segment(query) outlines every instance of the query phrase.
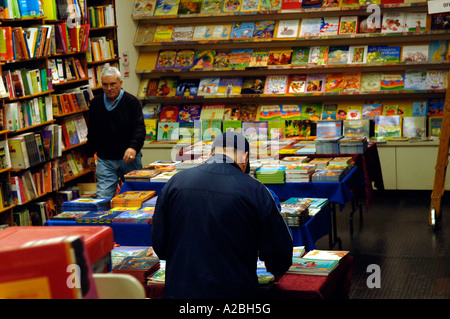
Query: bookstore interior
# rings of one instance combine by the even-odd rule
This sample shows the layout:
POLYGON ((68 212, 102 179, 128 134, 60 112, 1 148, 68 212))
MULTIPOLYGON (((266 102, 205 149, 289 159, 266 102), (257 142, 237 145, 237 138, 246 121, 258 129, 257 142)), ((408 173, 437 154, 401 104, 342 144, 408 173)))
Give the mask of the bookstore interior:
POLYGON ((336 232, 336 215, 350 204, 355 212, 371 206, 376 190, 432 190, 445 106, 448 101, 450 11, 423 0, 145 0, 122 1, 108 0, 0 0, 0 259, 13 261, 0 264, 0 298, 142 298, 159 299, 164 297, 165 261, 151 254, 151 224, 157 196, 167 181, 179 171, 200 165, 207 160, 213 139, 224 131, 241 132, 250 142, 250 174, 277 194, 281 214, 291 231, 294 244, 292 266, 277 282, 261 260, 256 267, 260 287, 277 297, 304 299, 349 298, 353 255, 342 244, 336 232), (115 66, 122 72, 124 90, 136 96, 143 107, 146 135, 142 153, 143 169, 127 173, 112 200, 96 197, 96 177, 87 164, 86 152, 88 113, 91 98, 103 93, 100 76, 104 66, 115 66), (67 278, 66 265, 87 263, 89 268, 81 274, 94 283, 85 289, 64 285, 56 279, 67 278), (329 249, 317 249, 314 242, 328 235, 329 249), (121 295, 105 287, 112 281, 124 287, 121 295), (40 265, 38 272, 29 273, 30 265, 40 265))

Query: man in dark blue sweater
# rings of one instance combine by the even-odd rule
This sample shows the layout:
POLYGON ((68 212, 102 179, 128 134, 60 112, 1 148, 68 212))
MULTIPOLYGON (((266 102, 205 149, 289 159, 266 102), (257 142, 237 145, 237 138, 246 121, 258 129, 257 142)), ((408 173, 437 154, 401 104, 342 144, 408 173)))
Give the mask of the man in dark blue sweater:
POLYGON ((142 168, 142 156, 141 149, 143 145, 146 133, 141 103, 136 98, 122 89, 122 77, 118 69, 114 67, 106 67, 102 72, 101 77, 103 94, 97 96, 90 102, 88 123, 87 148, 88 163, 91 169, 96 172, 97 182, 97 196, 101 198, 111 198, 115 196, 119 178, 123 180, 123 176, 130 171, 142 168), (94 156, 97 152, 97 164, 94 156))
POLYGON ((216 138, 212 146, 212 155, 206 162, 198 167, 179 172, 170 179, 158 196, 152 224, 152 240, 153 248, 159 258, 166 261, 166 270, 165 297, 178 299, 229 298, 255 298, 258 294, 258 283, 256 271, 258 257, 265 262, 267 270, 276 276, 280 276, 286 272, 292 263, 292 238, 288 228, 279 211, 271 194, 265 186, 249 175, 249 143, 242 134, 228 132, 216 138))

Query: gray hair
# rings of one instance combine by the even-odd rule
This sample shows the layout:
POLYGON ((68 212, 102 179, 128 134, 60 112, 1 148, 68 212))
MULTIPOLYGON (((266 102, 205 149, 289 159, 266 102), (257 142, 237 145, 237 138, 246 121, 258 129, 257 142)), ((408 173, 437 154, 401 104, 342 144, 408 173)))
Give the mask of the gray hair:
POLYGON ((101 72, 101 78, 103 78, 105 76, 117 76, 117 78, 120 82, 122 79, 122 75, 120 71, 115 67, 109 66, 105 67, 104 67, 101 72))

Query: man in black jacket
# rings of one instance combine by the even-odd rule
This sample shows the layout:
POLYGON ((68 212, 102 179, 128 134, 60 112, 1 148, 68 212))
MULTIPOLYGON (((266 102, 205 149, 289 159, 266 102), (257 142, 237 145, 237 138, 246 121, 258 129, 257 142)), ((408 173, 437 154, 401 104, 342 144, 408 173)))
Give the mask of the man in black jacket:
POLYGON ((288 228, 279 211, 271 194, 265 186, 249 175, 249 143, 242 134, 228 132, 216 138, 212 146, 212 156, 203 164, 195 168, 179 172, 170 179, 158 196, 152 224, 152 236, 153 248, 159 258, 166 261, 165 297, 178 299, 229 298, 253 298, 258 296, 258 284, 256 272, 257 257, 265 261, 266 269, 276 276, 280 276, 286 272, 292 263, 292 238, 288 228))
POLYGON ((123 176, 130 171, 142 168, 142 156, 141 149, 143 145, 146 133, 141 103, 136 98, 122 89, 122 82, 121 74, 116 67, 105 67, 101 74, 102 87, 104 93, 93 98, 90 103, 88 123, 87 148, 88 164, 92 171, 96 171, 97 183, 97 196, 101 198, 111 198, 115 195, 119 178, 123 180, 123 176), (94 156, 97 152, 97 164, 94 156))

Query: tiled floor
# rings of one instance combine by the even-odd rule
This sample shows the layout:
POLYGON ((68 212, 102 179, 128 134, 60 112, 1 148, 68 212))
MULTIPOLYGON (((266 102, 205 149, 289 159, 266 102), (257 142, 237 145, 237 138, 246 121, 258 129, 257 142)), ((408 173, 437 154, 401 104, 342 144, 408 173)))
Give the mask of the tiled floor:
MULTIPOLYGON (((436 232, 428 223, 431 191, 376 191, 374 203, 368 210, 364 208, 362 222, 358 214, 355 214, 353 232, 349 229, 349 206, 337 214, 338 236, 342 239, 343 250, 349 250, 354 257, 352 286, 350 294, 350 299, 450 299, 450 195, 446 192, 442 200, 442 228, 436 232), (379 278, 380 288, 369 288, 368 284, 376 283, 375 271, 371 270, 370 265, 379 266, 380 274, 379 278)), ((324 237, 315 244, 318 249, 328 249, 328 238, 324 237)))

